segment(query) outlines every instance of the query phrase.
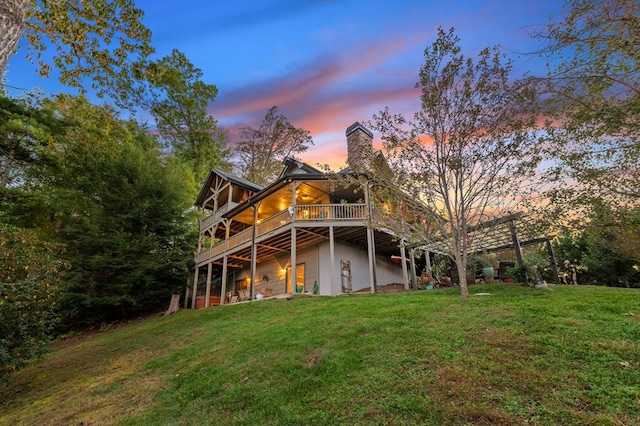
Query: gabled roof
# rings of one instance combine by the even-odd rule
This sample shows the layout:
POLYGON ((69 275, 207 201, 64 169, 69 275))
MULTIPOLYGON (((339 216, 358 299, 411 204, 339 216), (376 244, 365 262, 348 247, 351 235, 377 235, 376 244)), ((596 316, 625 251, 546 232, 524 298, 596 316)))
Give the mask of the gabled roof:
POLYGON ((241 178, 232 175, 212 167, 207 178, 203 184, 195 202, 195 206, 200 206, 207 198, 209 193, 209 189, 213 183, 214 179, 218 177, 244 189, 254 192, 258 192, 262 190, 262 186, 256 184, 241 178))
POLYGON ((323 172, 303 162, 291 157, 286 157, 283 162, 284 167, 278 178, 278 180, 288 177, 292 175, 309 174, 319 175, 323 174, 323 172))
POLYGON ((286 157, 283 161, 283 169, 278 178, 273 182, 259 191, 254 195, 237 206, 224 214, 224 217, 231 217, 247 208, 251 205, 265 198, 288 184, 290 178, 299 179, 320 180, 328 178, 328 174, 305 163, 290 157, 286 157))

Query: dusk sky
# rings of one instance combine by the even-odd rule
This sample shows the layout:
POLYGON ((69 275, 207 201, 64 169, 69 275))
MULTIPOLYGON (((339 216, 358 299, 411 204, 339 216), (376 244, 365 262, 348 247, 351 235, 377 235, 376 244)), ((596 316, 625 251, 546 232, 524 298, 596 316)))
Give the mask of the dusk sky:
MULTIPOLYGON (((219 94, 209 110, 221 126, 232 130, 244 126, 258 126, 268 109, 274 105, 296 126, 311 131, 315 144, 301 158, 310 164, 327 163, 337 169, 346 162, 345 129, 354 122, 370 120, 373 114, 388 106, 395 112, 411 116, 419 106, 418 94, 414 87, 423 59, 423 50, 434 41, 437 27, 454 28, 461 39, 465 54, 475 56, 482 48, 498 44, 516 60, 517 72, 544 73, 544 61, 533 55, 517 55, 534 51, 539 45, 529 34, 540 29, 553 17, 557 19, 563 12, 561 0, 474 0, 429 1, 393 0, 264 0, 224 1, 186 0, 178 3, 154 0, 137 0, 136 5, 145 11, 144 24, 151 29, 158 57, 168 55, 174 47, 185 53, 192 63, 203 71, 205 81, 218 86, 219 94)), ((7 77, 9 85, 21 88, 41 87, 49 94, 70 90, 61 87, 53 78, 46 80, 37 76, 34 66, 23 59, 25 51, 21 49, 9 62, 7 77)))

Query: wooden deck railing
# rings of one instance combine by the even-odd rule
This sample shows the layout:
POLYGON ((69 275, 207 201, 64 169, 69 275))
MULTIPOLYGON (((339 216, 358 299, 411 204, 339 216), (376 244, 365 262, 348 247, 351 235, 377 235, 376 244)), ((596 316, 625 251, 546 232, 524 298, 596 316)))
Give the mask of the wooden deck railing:
MULTIPOLYGON (((322 205, 297 205, 293 212, 295 217, 295 221, 305 223, 326 221, 339 222, 362 221, 367 219, 367 211, 366 204, 326 204, 322 205)), ((226 241, 221 241, 213 246, 205 249, 198 253, 196 261, 198 264, 235 248, 252 240, 252 228, 248 228, 235 235, 231 236, 226 241)), ((256 232, 256 237, 260 237, 285 225, 292 223, 293 219, 292 215, 289 210, 285 210, 263 221, 257 225, 256 232)), ((203 229, 202 221, 201 223, 201 229, 203 229)))
POLYGON ((238 203, 233 202, 226 204, 219 209, 214 213, 212 213, 208 216, 200 220, 200 229, 201 231, 211 226, 215 221, 220 219, 221 216, 231 209, 237 207, 238 203))
POLYGON ((334 220, 339 221, 362 220, 367 219, 367 214, 366 204, 328 204, 324 205, 297 205, 295 210, 296 216, 296 221, 319 221, 334 220))

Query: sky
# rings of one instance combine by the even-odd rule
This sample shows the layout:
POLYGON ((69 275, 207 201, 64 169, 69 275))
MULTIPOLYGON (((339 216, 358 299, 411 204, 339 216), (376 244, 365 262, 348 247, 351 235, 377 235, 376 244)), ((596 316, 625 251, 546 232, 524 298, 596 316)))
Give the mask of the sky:
MULTIPOLYGON (((356 121, 365 122, 385 107, 409 117, 420 108, 418 91, 414 88, 420 67, 424 62, 423 51, 435 40, 437 27, 455 28, 465 54, 473 57, 484 47, 500 45, 505 53, 516 60, 514 73, 544 73, 544 60, 531 53, 541 46, 529 35, 543 28, 552 19, 557 20, 563 12, 562 0, 455 0, 443 1, 421 0, 244 0, 228 1, 184 0, 178 3, 160 0, 136 0, 136 5, 145 12, 143 23, 153 32, 152 41, 158 58, 169 54, 175 47, 183 52, 195 66, 203 70, 203 81, 217 86, 219 94, 208 110, 220 125, 230 131, 232 143, 242 126, 257 127, 270 107, 275 106, 293 125, 310 131, 315 144, 299 158, 312 165, 329 164, 334 170, 343 167, 347 159, 345 129, 356 121)), ((59 85, 54 78, 44 79, 38 76, 33 65, 23 59, 25 52, 23 48, 8 62, 7 84, 20 88, 40 87, 48 94, 72 91, 59 85)), ((379 136, 374 134, 374 145, 380 146, 379 136)))

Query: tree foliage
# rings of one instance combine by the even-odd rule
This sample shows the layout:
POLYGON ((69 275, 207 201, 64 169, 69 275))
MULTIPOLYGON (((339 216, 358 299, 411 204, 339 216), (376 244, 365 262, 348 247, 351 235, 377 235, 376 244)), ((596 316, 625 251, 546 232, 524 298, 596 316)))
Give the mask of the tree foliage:
POLYGON ((593 283, 614 286, 636 287, 640 286, 640 272, 638 268, 640 257, 636 249, 640 241, 640 208, 627 209, 623 214, 620 209, 601 203, 593 207, 589 220, 583 223, 580 231, 575 233, 567 233, 556 241, 555 252, 561 266, 567 274, 577 273, 578 283, 585 284, 593 283))
POLYGON ((143 15, 142 9, 136 8, 133 0, 72 0, 63 2, 39 0, 9 0, 0 10, 0 76, 3 72, 22 34, 27 39, 29 51, 28 57, 38 63, 40 75, 48 76, 53 68, 46 58, 45 52, 50 45, 56 46, 52 58, 53 65, 60 71, 60 81, 67 85, 83 89, 83 78, 91 77, 93 87, 100 97, 112 89, 118 89, 119 83, 128 81, 125 77, 130 74, 132 64, 146 57, 154 51, 150 45, 151 33, 141 22, 143 15))
POLYGON ((49 111, 37 107, 37 101, 28 96, 22 99, 12 99, 0 95, 0 188, 5 188, 13 182, 20 179, 22 171, 30 164, 37 163, 39 159, 38 152, 41 147, 51 142, 53 135, 61 130, 64 124, 49 111))
POLYGON ((468 293, 465 277, 470 245, 468 227, 505 213, 532 189, 523 185, 533 176, 538 159, 534 146, 534 115, 530 113, 534 105, 535 95, 526 82, 510 82, 511 61, 505 62, 497 47, 481 50, 476 61, 463 55, 458 38, 452 29, 446 32, 439 28, 437 40, 424 51, 425 63, 421 69, 416 87, 421 91, 421 108, 410 121, 401 115, 393 115, 387 109, 374 117, 374 128, 381 132, 389 166, 392 171, 387 187, 401 189, 423 205, 423 211, 430 212, 430 218, 412 230, 423 233, 416 240, 429 241, 434 233, 446 243, 446 250, 456 263, 461 283, 461 294, 466 297, 468 293))
POLYGON ((56 137, 56 143, 47 145, 40 154, 46 160, 41 167, 29 169, 24 186, 31 190, 15 195, 4 216, 23 227, 33 227, 65 248, 61 255, 69 264, 61 294, 61 310, 65 327, 77 327, 129 317, 153 311, 167 303, 171 294, 181 289, 192 256, 193 218, 188 216, 191 182, 182 163, 164 155, 156 140, 134 122, 120 120, 111 108, 91 105, 83 98, 60 96, 44 105, 68 123, 62 134, 56 137))
POLYGON ((549 175, 556 184, 549 194, 555 203, 565 209, 586 206, 588 215, 589 206, 600 199, 617 204, 635 204, 640 197, 640 53, 640 4, 636 0, 567 0, 568 13, 564 19, 550 23, 546 32, 537 36, 547 44, 543 52, 550 66, 549 75, 538 79, 540 86, 547 94, 546 105, 548 117, 549 153, 557 166, 551 169, 549 175))
POLYGON ((51 339, 58 320, 57 306, 59 286, 65 264, 56 257, 56 248, 52 244, 41 240, 35 232, 0 223, 0 378, 12 371, 23 366, 28 360, 45 352, 47 345, 51 339))
POLYGON ((286 158, 305 152, 313 142, 310 132, 301 128, 297 128, 283 115, 278 113, 277 107, 273 106, 267 112, 264 119, 258 128, 244 127, 241 132, 241 137, 236 146, 237 161, 244 178, 259 185, 266 185, 275 180, 280 172, 282 161, 286 158))
POLYGON ((171 54, 156 61, 146 61, 136 64, 130 91, 123 93, 119 101, 120 105, 133 109, 140 107, 150 112, 154 119, 159 136, 168 149, 176 156, 186 162, 193 171, 197 181, 203 181, 211 167, 230 168, 226 163, 228 152, 226 147, 227 139, 226 133, 218 127, 216 122, 207 112, 208 105, 215 100, 218 90, 216 86, 202 81, 202 71, 193 65, 183 53, 174 49, 171 54))

